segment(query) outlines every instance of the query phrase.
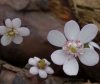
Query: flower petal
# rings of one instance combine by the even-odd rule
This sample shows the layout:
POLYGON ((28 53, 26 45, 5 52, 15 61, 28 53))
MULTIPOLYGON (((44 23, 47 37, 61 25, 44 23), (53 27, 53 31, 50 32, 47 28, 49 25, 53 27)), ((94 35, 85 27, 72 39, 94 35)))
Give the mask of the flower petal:
POLYGON ((8 37, 5 35, 1 37, 1 44, 4 46, 6 46, 10 44, 12 40, 12 39, 8 37))
POLYGON ((45 71, 49 74, 53 74, 54 72, 54 70, 50 67, 46 67, 45 71))
POLYGON ((72 20, 70 20, 70 21, 66 23, 64 28, 64 32, 68 40, 76 40, 80 31, 79 25, 77 24, 78 23, 72 20))
POLYGON ((65 51, 61 50, 58 50, 54 51, 51 55, 51 59, 55 64, 59 65, 63 65, 65 61, 66 59, 67 61, 67 55, 65 51))
POLYGON ((39 74, 40 78, 47 78, 47 73, 43 70, 39 70, 39 74))
POLYGON ((16 18, 12 20, 13 27, 15 28, 19 28, 21 25, 21 19, 20 18, 16 18))
POLYGON ((86 43, 89 42, 95 38, 97 34, 98 30, 97 26, 93 24, 88 24, 84 26, 80 32, 78 38, 78 40, 82 42, 82 43, 86 43))
POLYGON ((36 66, 38 62, 40 59, 41 58, 35 57, 34 58, 30 58, 28 61, 29 64, 32 65, 36 66))
POLYGON ((32 75, 37 75, 39 72, 38 68, 36 67, 31 67, 29 71, 32 75))
POLYGON ((6 27, 4 26, 0 26, 0 35, 2 35, 6 33, 6 27))
POLYGON ((29 29, 25 27, 22 27, 17 29, 19 34, 22 36, 26 36, 30 35, 30 30, 29 29))
POLYGON ((31 57, 28 61, 29 64, 32 65, 36 66, 38 62, 36 59, 32 58, 31 57))
POLYGON ((99 57, 98 53, 94 50, 89 48, 85 48, 84 50, 84 54, 80 56, 79 57, 80 61, 84 64, 88 66, 92 66, 96 65, 99 61, 99 57))
POLYGON ((48 34, 47 38, 50 43, 55 46, 62 47, 66 42, 66 38, 65 37, 60 31, 56 30, 51 30, 48 34))
POLYGON ((70 59, 64 63, 63 68, 64 72, 68 75, 72 76, 73 75, 77 75, 79 70, 79 66, 77 60, 74 58, 72 58, 70 59))
POLYGON ((42 60, 45 60, 46 64, 49 65, 51 64, 48 60, 44 59, 42 60))
POLYGON ((38 61, 40 61, 40 58, 36 57, 32 58, 38 61))
POLYGON ((100 46, 96 43, 94 42, 89 42, 89 45, 94 47, 100 50, 100 46))
POLYGON ((10 19, 6 19, 5 21, 5 25, 9 28, 12 28, 12 21, 10 19))
POLYGON ((14 43, 17 44, 21 44, 23 41, 23 37, 19 36, 15 36, 15 38, 13 40, 14 43))

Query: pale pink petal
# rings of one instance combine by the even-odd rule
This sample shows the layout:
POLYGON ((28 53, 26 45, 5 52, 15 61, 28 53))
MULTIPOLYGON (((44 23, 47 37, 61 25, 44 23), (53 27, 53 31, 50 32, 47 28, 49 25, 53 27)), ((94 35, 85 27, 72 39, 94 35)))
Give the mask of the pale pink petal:
POLYGON ((99 57, 98 53, 94 50, 89 48, 85 48, 84 50, 84 54, 80 56, 79 57, 80 61, 85 65, 89 66, 93 66, 97 64, 99 61, 99 57))
POLYGON ((21 36, 15 36, 13 40, 14 43, 17 44, 21 44, 23 41, 23 37, 21 36))
POLYGON ((31 67, 29 71, 32 75, 37 75, 39 72, 38 68, 36 67, 31 67))
POLYGON ((0 26, 0 35, 2 35, 6 33, 6 27, 4 26, 0 26))
POLYGON ((79 25, 77 24, 78 23, 72 20, 70 20, 70 21, 66 23, 64 28, 64 32, 68 40, 76 40, 80 31, 79 25))
POLYGON ((68 60, 68 58, 66 52, 63 50, 58 50, 54 51, 51 55, 51 59, 55 64, 59 65, 63 65, 66 60, 68 60))
POLYGON ((47 78, 47 73, 43 70, 39 70, 39 74, 40 78, 47 78))
POLYGON ((36 66, 38 62, 38 60, 33 58, 30 58, 28 61, 29 64, 32 65, 36 66))
POLYGON ((21 19, 20 18, 16 18, 12 20, 13 27, 15 28, 19 28, 21 25, 21 19))
POLYGON ((17 29, 20 36, 26 36, 30 35, 30 30, 29 29, 25 27, 22 27, 17 29))
POLYGON ((94 47, 100 50, 100 46, 96 43, 94 42, 89 42, 89 45, 94 47))
POLYGON ((47 66, 49 67, 46 67, 45 71, 49 74, 53 74, 54 72, 54 71, 51 67, 47 66))
POLYGON ((42 60, 41 59, 37 57, 32 58, 38 61, 42 60))
POLYGON ((12 28, 12 21, 10 19, 6 19, 5 21, 5 25, 9 28, 12 28))
POLYGON ((77 60, 74 58, 72 58, 70 59, 64 63, 63 68, 63 72, 64 70, 65 74, 72 76, 73 75, 77 75, 79 70, 79 66, 77 60))
POLYGON ((5 35, 1 37, 1 44, 4 46, 6 46, 10 44, 12 40, 12 39, 8 37, 5 35))
POLYGON ((65 37, 60 31, 56 30, 51 30, 48 34, 47 38, 50 43, 55 46, 62 47, 66 42, 66 38, 65 37))
POLYGON ((86 43, 89 42, 95 38, 97 34, 98 30, 97 26, 93 24, 88 24, 84 26, 80 32, 78 38, 78 40, 82 42, 82 43, 86 43))

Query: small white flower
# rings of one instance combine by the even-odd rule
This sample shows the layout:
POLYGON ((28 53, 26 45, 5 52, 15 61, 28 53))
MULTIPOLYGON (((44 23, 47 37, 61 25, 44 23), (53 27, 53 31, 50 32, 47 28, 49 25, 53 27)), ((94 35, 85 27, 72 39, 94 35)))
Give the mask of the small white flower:
POLYGON ((5 26, 0 26, 0 34, 4 36, 1 37, 1 43, 4 47, 5 46, 9 45, 12 41, 16 44, 21 44, 23 41, 23 37, 21 36, 26 36, 30 35, 30 30, 29 29, 25 27, 21 27, 21 20, 18 18, 16 18, 11 21, 10 19, 6 19, 5 22, 5 26))
POLYGON ((79 26, 75 21, 72 20, 68 22, 65 25, 64 29, 65 37, 60 31, 56 30, 51 30, 48 35, 47 38, 49 42, 53 45, 58 47, 62 47, 62 49, 54 51, 51 55, 51 58, 54 63, 58 65, 63 65, 63 71, 68 75, 77 75, 79 70, 79 66, 77 61, 76 58, 80 58, 78 59, 84 64, 88 66, 92 66, 96 65, 99 61, 99 57, 98 53, 94 50, 89 48, 84 48, 84 44, 89 42, 95 38, 97 34, 98 30, 97 26, 93 24, 88 24, 84 26, 81 30, 81 32, 79 26))
POLYGON ((40 78, 47 78, 47 74, 53 74, 54 72, 54 71, 50 66, 49 68, 50 62, 45 59, 41 59, 37 57, 33 57, 35 58, 30 58, 28 62, 30 65, 34 65, 30 68, 29 72, 34 75, 35 75, 39 74, 40 78))
POLYGON ((89 41, 89 47, 92 49, 96 48, 100 50, 100 46, 96 43, 91 41, 90 43, 89 41))

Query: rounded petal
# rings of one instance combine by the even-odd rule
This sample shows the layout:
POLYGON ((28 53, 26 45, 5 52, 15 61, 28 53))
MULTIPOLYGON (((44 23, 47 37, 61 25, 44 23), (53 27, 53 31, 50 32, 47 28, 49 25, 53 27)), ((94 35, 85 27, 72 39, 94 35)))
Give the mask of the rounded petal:
POLYGON ((53 74, 54 72, 54 70, 50 67, 46 67, 45 71, 49 74, 53 74))
POLYGON ((20 35, 21 36, 26 36, 30 35, 30 30, 29 29, 25 27, 20 27, 22 28, 18 28, 18 32, 20 35))
POLYGON ((0 35, 2 35, 6 33, 6 27, 4 26, 0 26, 0 35))
POLYGON ((5 35, 1 37, 1 44, 4 46, 6 46, 10 44, 12 40, 12 39, 8 37, 5 35))
POLYGON ((32 65, 36 66, 38 62, 38 60, 33 58, 30 58, 28 61, 29 64, 32 65))
POLYGON ((51 55, 51 59, 55 64, 59 65, 63 65, 65 61, 66 59, 67 61, 67 55, 65 51, 61 50, 58 50, 54 51, 51 55))
POLYGON ((92 66, 96 65, 99 61, 99 57, 98 53, 94 50, 89 48, 85 48, 84 50, 84 54, 80 56, 79 57, 80 61, 84 64, 88 66, 92 66))
POLYGON ((5 21, 5 25, 9 28, 12 28, 12 21, 10 19, 6 19, 5 21))
POLYGON ((64 28, 64 32, 68 40, 76 40, 80 31, 79 25, 77 24, 78 23, 72 20, 70 20, 70 21, 66 23, 64 28))
POLYGON ((40 61, 40 58, 36 57, 32 58, 38 61, 40 61))
POLYGON ((46 64, 49 65, 51 64, 48 60, 44 59, 42 60, 45 60, 46 64))
POLYGON ((97 34, 98 30, 97 26, 93 24, 88 24, 84 26, 80 32, 78 38, 78 40, 82 42, 82 43, 86 43, 89 42, 95 38, 97 34))
POLYGON ((66 42, 66 38, 65 37, 60 31, 56 30, 51 30, 48 34, 47 38, 50 43, 55 46, 62 47, 66 42))
POLYGON ((19 36, 15 36, 15 38, 13 40, 14 43, 17 44, 21 44, 23 41, 23 37, 19 36))
POLYGON ((79 70, 79 66, 77 60, 74 58, 72 58, 70 59, 64 63, 63 67, 63 71, 68 75, 72 76, 73 75, 77 75, 79 70))
POLYGON ((38 68, 36 67, 31 67, 29 71, 32 75, 37 75, 39 72, 38 68))
POLYGON ((13 27, 15 28, 19 28, 21 26, 21 22, 20 18, 16 18, 12 20, 13 27))
POLYGON ((96 43, 94 42, 89 42, 89 45, 94 47, 100 50, 100 46, 96 43))
POLYGON ((40 78, 47 78, 47 73, 43 70, 39 70, 39 74, 40 78))

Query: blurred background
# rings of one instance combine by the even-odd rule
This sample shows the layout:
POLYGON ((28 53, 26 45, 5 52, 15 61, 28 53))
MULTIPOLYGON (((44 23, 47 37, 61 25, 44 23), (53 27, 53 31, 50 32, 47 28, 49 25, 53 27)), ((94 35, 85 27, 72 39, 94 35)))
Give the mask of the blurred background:
MULTIPOLYGON (((99 32, 100 32, 100 4, 100 0, 0 0, 0 25, 4 25, 4 20, 7 18, 13 19, 14 18, 21 18, 22 22, 22 26, 25 26, 29 28, 31 32, 31 34, 29 37, 25 37, 24 42, 20 45, 13 44, 13 43, 5 47, 0 44, 0 84, 41 84, 39 83, 48 84, 93 84, 91 83, 99 84, 100 80, 100 64, 99 62, 96 66, 90 67, 86 67, 88 66, 82 65, 79 61, 80 66, 80 70, 78 75, 74 77, 70 77, 65 75, 62 70, 62 67, 57 66, 52 63, 51 67, 52 66, 55 70, 55 72, 54 76, 50 77, 44 81, 45 80, 38 79, 38 77, 34 77, 29 74, 27 69, 28 68, 24 66, 26 65, 29 58, 32 57, 37 56, 41 58, 46 58, 50 61, 51 61, 50 56, 53 51, 59 48, 55 47, 48 43, 47 39, 47 35, 49 31, 53 29, 57 29, 63 32, 64 23, 72 19, 77 21, 79 24, 81 28, 86 24, 89 23, 93 23, 97 25, 99 29, 99 32)), ((100 45, 100 33, 97 33, 99 34, 97 36, 94 40, 94 41, 100 45)), ((100 55, 100 51, 97 50, 97 51, 100 55)))

